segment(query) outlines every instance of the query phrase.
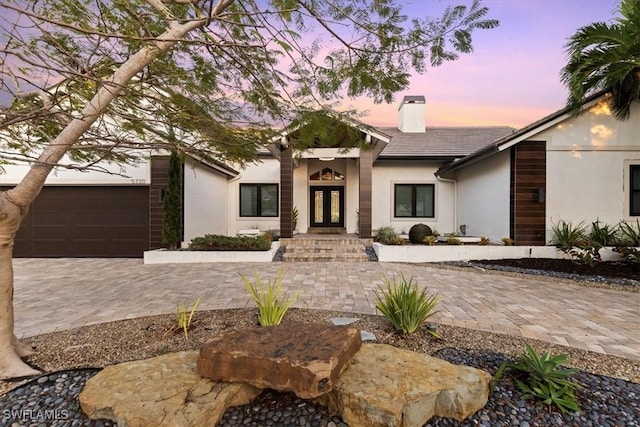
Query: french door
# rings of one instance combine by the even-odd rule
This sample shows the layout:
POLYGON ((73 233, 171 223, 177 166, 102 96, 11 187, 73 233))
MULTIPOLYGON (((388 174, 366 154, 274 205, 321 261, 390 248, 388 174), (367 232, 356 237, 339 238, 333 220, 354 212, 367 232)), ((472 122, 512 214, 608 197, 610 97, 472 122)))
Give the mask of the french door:
POLYGON ((311 215, 310 222, 311 227, 344 227, 344 186, 310 186, 310 211, 311 215))

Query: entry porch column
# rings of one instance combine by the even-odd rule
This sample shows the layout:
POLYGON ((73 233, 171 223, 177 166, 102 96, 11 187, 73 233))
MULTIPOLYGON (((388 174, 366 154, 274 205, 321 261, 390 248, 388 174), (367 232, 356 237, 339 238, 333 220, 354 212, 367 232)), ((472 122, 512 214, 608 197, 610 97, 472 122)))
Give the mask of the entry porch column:
POLYGON ((359 234, 360 238, 372 238, 372 172, 373 154, 371 149, 367 147, 360 149, 359 170, 359 234))
POLYGON ((293 151, 291 147, 288 147, 281 152, 280 167, 280 237, 287 238, 293 238, 293 219, 292 215, 293 207, 293 151))

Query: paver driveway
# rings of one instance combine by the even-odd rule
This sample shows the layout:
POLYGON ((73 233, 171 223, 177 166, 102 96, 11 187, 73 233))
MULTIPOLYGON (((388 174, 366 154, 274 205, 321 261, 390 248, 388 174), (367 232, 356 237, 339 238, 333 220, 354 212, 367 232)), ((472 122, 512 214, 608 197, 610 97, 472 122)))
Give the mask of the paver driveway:
POLYGON ((337 310, 361 313, 375 313, 375 300, 373 292, 383 281, 383 277, 403 273, 441 295, 440 312, 433 318, 434 322, 522 336, 599 352, 640 359, 640 294, 616 289, 593 288, 569 283, 509 276, 478 271, 456 271, 422 265, 391 263, 247 263, 144 265, 140 259, 15 259, 15 284, 16 336, 23 337, 108 321, 173 312, 176 304, 192 303, 202 295, 199 310, 243 307, 252 306, 252 302, 240 278, 240 274, 251 275, 257 270, 263 278, 275 277, 280 267, 284 271, 283 291, 304 289, 295 307, 337 310))

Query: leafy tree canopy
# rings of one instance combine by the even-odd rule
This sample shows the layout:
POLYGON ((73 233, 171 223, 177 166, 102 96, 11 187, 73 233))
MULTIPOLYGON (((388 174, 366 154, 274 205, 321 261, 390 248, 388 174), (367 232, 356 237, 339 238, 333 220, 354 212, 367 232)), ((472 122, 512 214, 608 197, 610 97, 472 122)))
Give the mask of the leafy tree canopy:
POLYGON ((173 148, 176 139, 182 152, 233 160, 252 159, 256 148, 274 136, 271 129, 284 126, 302 113, 333 106, 340 97, 370 96, 375 102, 391 102, 394 94, 408 87, 410 75, 472 51, 472 31, 497 27, 498 21, 485 18, 489 10, 476 0, 467 5, 448 7, 441 17, 408 18, 402 11, 402 1, 388 0, 8 0, 0 3, 2 95, 6 101, 0 115, 1 158, 6 161, 19 160, 36 161, 39 148, 50 143, 74 119, 83 119, 83 107, 102 89, 115 87, 112 78, 115 72, 131 65, 129 60, 144 49, 158 56, 125 83, 118 83, 119 95, 104 108, 89 129, 70 145, 69 155, 77 164, 90 165, 101 159, 122 162, 135 160, 136 149, 173 148))
POLYGON ((561 74, 562 80, 569 90, 568 105, 574 112, 579 112, 586 96, 605 91, 612 94, 609 100, 611 108, 617 119, 625 120, 629 117, 631 104, 640 99, 640 0, 622 0, 619 6, 620 17, 610 23, 598 22, 580 28, 569 40, 566 46, 569 59, 561 74))

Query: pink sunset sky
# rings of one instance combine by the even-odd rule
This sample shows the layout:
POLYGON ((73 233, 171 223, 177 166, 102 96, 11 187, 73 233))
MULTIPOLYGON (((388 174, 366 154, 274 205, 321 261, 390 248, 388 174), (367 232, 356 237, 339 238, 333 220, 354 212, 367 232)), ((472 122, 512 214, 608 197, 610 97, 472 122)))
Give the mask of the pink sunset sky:
MULTIPOLYGON (((488 17, 500 20, 500 27, 490 30, 477 30, 473 35, 474 52, 451 62, 446 62, 438 68, 430 68, 424 75, 415 75, 408 90, 397 95, 393 104, 374 104, 370 99, 362 98, 344 104, 369 113, 360 120, 375 126, 397 126, 397 108, 403 95, 425 95, 427 126, 506 125, 520 128, 564 107, 568 92, 560 81, 560 72, 566 61, 565 43, 579 28, 594 22, 610 22, 617 16, 618 0, 485 0, 481 3, 490 9, 488 17)), ((472 3, 465 0, 406 0, 408 14, 438 16, 447 5, 472 3)))

